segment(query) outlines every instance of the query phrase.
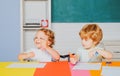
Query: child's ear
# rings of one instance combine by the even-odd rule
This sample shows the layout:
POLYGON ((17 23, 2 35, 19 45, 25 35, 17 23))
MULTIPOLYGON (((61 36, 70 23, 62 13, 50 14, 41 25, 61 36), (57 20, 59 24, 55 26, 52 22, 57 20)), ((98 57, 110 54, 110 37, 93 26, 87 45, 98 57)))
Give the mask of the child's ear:
POLYGON ((48 45, 51 45, 51 43, 52 42, 48 41, 48 45))
POLYGON ((94 42, 94 45, 98 44, 96 43, 98 42, 94 42))

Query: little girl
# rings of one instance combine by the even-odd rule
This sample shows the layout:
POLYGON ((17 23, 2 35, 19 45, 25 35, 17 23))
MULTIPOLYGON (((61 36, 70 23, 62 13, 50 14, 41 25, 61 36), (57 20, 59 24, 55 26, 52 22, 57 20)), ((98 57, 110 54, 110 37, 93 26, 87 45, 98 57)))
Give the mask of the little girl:
POLYGON ((36 47, 37 48, 33 48, 25 52, 18 55, 18 59, 21 60, 25 59, 29 59, 42 62, 57 61, 58 61, 60 57, 57 51, 52 48, 54 43, 54 37, 55 39, 54 34, 54 32, 49 29, 47 29, 43 28, 43 29, 38 30, 36 34, 34 39, 34 43, 36 47))
POLYGON ((76 55, 74 55, 71 59, 70 57, 70 61, 72 64, 76 64, 78 61, 83 62, 101 62, 102 60, 102 58, 110 59, 112 58, 112 54, 108 51, 106 51, 102 42, 101 41, 103 37, 102 29, 96 24, 88 24, 84 26, 79 33, 80 37, 81 37, 82 45, 78 50, 77 49, 76 55))

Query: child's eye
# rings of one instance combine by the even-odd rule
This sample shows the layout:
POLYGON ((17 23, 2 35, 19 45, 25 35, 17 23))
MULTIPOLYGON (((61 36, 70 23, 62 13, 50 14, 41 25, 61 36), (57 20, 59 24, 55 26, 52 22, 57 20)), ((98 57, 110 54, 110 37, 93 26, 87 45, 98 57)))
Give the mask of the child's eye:
POLYGON ((36 37, 35 37, 34 40, 38 38, 36 37))
POLYGON ((44 38, 40 38, 42 40, 46 40, 44 38))
POLYGON ((43 41, 43 38, 39 38, 42 39, 43 41))

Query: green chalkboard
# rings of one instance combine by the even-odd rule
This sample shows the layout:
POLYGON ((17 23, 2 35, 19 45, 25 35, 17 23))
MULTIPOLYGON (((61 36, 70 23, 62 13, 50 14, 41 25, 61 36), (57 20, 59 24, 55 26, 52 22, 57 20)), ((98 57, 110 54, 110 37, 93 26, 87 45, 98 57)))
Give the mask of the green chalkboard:
POLYGON ((52 22, 120 22, 120 0, 52 0, 52 22))

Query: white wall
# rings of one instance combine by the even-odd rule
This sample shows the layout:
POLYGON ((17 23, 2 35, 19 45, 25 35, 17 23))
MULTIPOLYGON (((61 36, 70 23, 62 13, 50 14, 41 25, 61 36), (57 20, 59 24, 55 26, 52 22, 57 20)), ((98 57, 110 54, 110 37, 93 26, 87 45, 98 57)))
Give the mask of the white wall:
MULTIPOLYGON (((86 24, 87 23, 52 23, 52 29, 55 33, 55 35, 56 39, 55 37, 56 42, 54 48, 57 49, 60 53, 61 54, 65 54, 69 52, 75 52, 78 47, 79 47, 81 43, 80 44, 80 39, 79 34, 78 34, 82 26, 86 24)), ((112 45, 118 46, 119 50, 120 48, 120 23, 97 23, 103 30, 104 37, 103 40, 106 44, 107 45, 111 46, 112 45), (111 42, 112 40, 112 44, 111 42)))

